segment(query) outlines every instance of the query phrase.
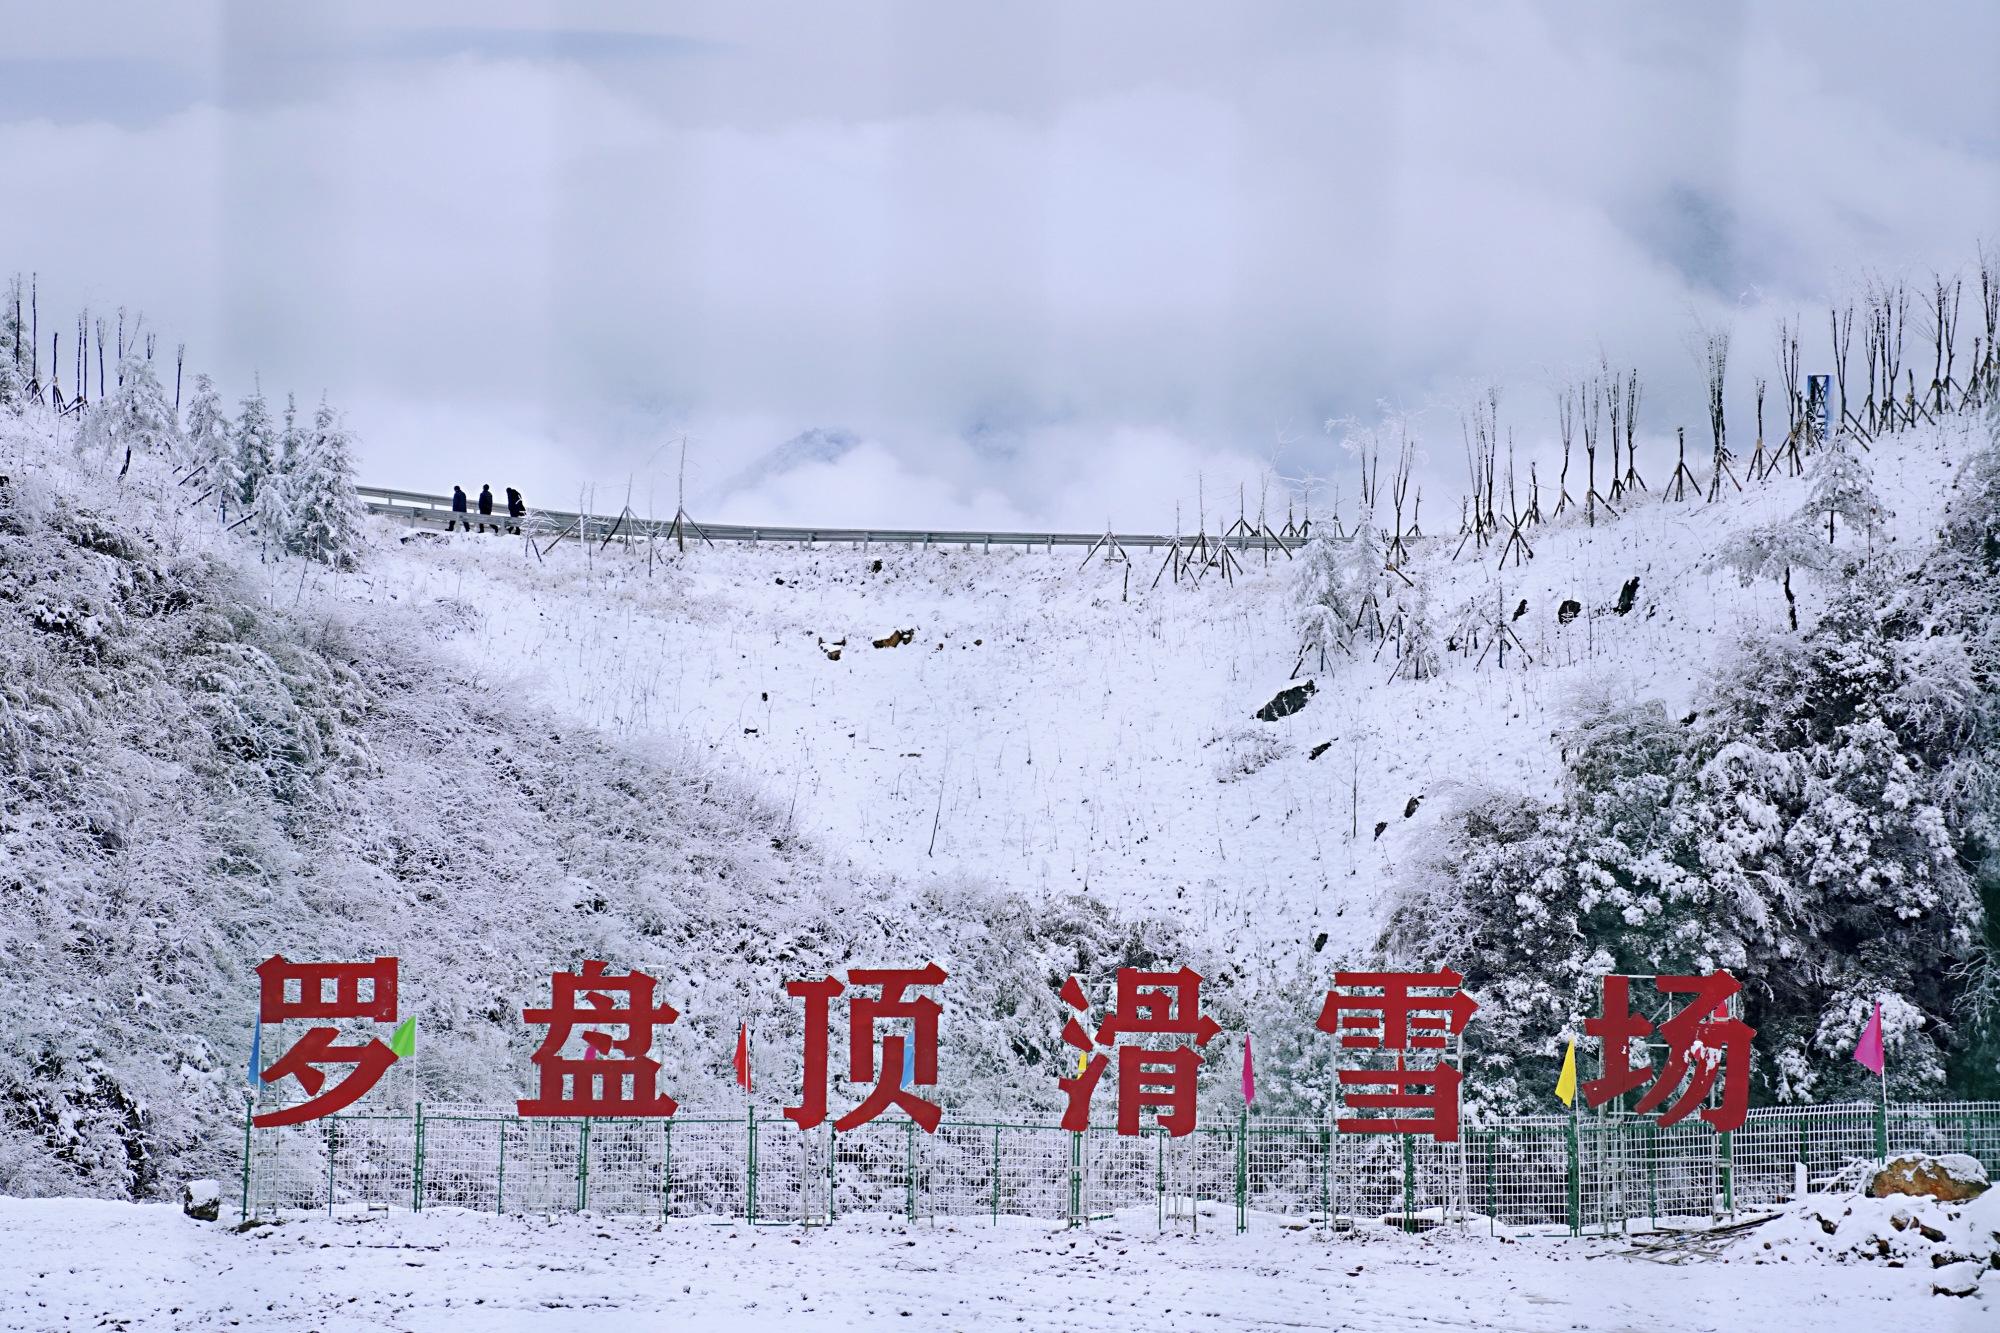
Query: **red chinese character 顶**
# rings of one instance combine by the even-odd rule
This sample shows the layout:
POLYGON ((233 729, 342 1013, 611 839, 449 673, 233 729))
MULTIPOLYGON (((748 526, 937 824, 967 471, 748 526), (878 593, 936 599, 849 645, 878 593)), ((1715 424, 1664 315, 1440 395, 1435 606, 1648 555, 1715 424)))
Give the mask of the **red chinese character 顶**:
POLYGON ((1462 975, 1448 968, 1434 973, 1337 973, 1315 1026, 1339 1038, 1342 1048, 1395 1052, 1397 1061, 1392 1069, 1342 1069, 1337 1076, 1343 1089, 1354 1088, 1343 1097, 1348 1108, 1359 1111, 1385 1111, 1392 1115, 1339 1118, 1337 1126, 1342 1133, 1424 1133, 1443 1143, 1458 1140, 1461 1073, 1440 1056, 1428 1067, 1410 1067, 1404 1057, 1413 1050, 1445 1050, 1450 1038, 1461 1033, 1478 1005, 1460 989, 1462 975), (1429 1116, 1405 1115, 1410 1111, 1429 1111, 1429 1116), (1360 1091, 1367 1088, 1386 1088, 1390 1091, 1360 1091), (1350 993, 1362 990, 1380 992, 1375 994, 1350 993))
POLYGON ((517 1101, 517 1113, 524 1117, 566 1116, 649 1117, 674 1115, 679 1103, 658 1089, 659 1062, 650 1056, 656 1027, 673 1024, 680 1015, 669 1004, 655 999, 656 979, 639 971, 610 975, 603 960, 588 960, 579 973, 553 973, 551 1003, 547 1008, 525 1007, 522 1016, 527 1023, 547 1025, 548 1031, 532 1058, 539 1071, 539 1096, 517 1101), (583 1050, 581 1056, 566 1056, 563 1050, 579 1027, 583 1050), (622 1028, 620 1037, 597 1029, 606 1027, 622 1028))
POLYGON ((935 1086, 941 1006, 934 998, 906 994, 913 987, 936 987, 948 980, 945 970, 933 961, 920 968, 851 968, 846 985, 834 977, 786 983, 787 994, 805 1001, 804 1071, 800 1106, 784 1108, 783 1114, 801 1129, 811 1129, 826 1119, 829 1054, 827 1033, 832 1001, 850 986, 879 988, 879 996, 854 996, 849 1004, 849 1081, 874 1083, 860 1104, 833 1122, 835 1131, 843 1133, 868 1123, 889 1109, 900 1109, 927 1132, 935 1132, 942 1116, 941 1107, 909 1090, 911 1086, 935 1086), (891 1031, 876 1039, 877 1024, 904 1022, 909 1024, 909 1036, 891 1031))
MULTIPOLYGON (((1666 1062, 1634 1109, 1641 1115, 1658 1110, 1677 1089, 1681 1093, 1659 1117, 1658 1124, 1666 1128, 1688 1118, 1707 1097, 1720 1071, 1725 1074, 1720 1106, 1700 1109, 1700 1117, 1718 1132, 1738 1131, 1747 1119, 1749 1051, 1755 1030, 1728 1014, 1728 1003, 1742 988, 1728 973, 1718 972, 1702 976, 1658 976, 1654 986, 1664 994, 1688 994, 1695 998, 1656 1029, 1669 1048, 1666 1062)), ((1655 1025, 1629 1010, 1629 977, 1611 974, 1602 979, 1602 1013, 1584 1023, 1585 1032, 1602 1040, 1603 1075, 1581 1085, 1587 1104, 1595 1108, 1642 1085, 1655 1073, 1650 1062, 1634 1068, 1630 1059, 1630 1042, 1653 1033, 1655 1025)))
MULTIPOLYGON (((397 1015, 398 959, 381 956, 368 963, 293 963, 277 954, 257 966, 260 983, 259 1024, 281 1023, 289 1019, 346 1019, 394 1022, 397 1015), (290 986, 297 986, 296 1000, 287 995, 290 986)), ((372 1088, 398 1057, 379 1038, 356 1044, 340 1045, 337 1026, 310 1027, 278 1060, 258 1074, 263 1083, 274 1083, 288 1077, 296 1079, 307 1095, 306 1102, 253 1116, 253 1124, 260 1128, 299 1124, 330 1115, 354 1104, 372 1088), (327 1076, 316 1066, 342 1063, 354 1069, 322 1096, 327 1076)))
MULTIPOLYGON (((1116 974, 1116 1006, 1106 1014, 1093 1036, 1075 1016, 1066 1018, 1062 1039, 1080 1052, 1078 1073, 1058 1080, 1067 1100, 1061 1127, 1076 1133, 1088 1128, 1091 1097, 1110 1059, 1095 1047, 1112 1045, 1123 1035, 1190 1037, 1194 1046, 1183 1043, 1163 1051, 1132 1043, 1117 1045, 1119 1094, 1117 1132, 1123 1136, 1142 1133, 1141 1113, 1152 1108, 1157 1124, 1177 1138, 1196 1128, 1198 1079, 1202 1061, 1198 1050, 1220 1032, 1220 1024, 1200 1011, 1201 976, 1185 966, 1174 972, 1121 968, 1116 974)), ((1059 995, 1072 1010, 1087 1014, 1088 1003, 1080 982, 1073 976, 1065 981, 1059 995)))

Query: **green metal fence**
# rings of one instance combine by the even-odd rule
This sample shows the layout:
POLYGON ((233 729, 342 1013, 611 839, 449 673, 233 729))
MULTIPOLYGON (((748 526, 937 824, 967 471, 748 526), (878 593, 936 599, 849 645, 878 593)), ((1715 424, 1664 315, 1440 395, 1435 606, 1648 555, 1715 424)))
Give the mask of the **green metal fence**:
POLYGON ((245 1130, 240 1201, 246 1218, 271 1218, 302 1211, 463 1209, 501 1213, 599 1212, 796 1225, 822 1224, 855 1212, 898 1214, 911 1220, 1031 1218, 1074 1225, 1109 1216, 1152 1219, 1159 1228, 1245 1227, 1253 1212, 1330 1225, 1378 1219, 1410 1229, 1453 1223, 1577 1234, 1722 1214, 1791 1197, 1799 1165, 1821 1183, 1888 1151, 1965 1152, 2000 1175, 2000 1103, 1858 1104, 1753 1110, 1741 1131, 1716 1135, 1697 1119, 1663 1130, 1646 1118, 1530 1117, 1465 1131, 1454 1145, 1419 1137, 1337 1133, 1330 1121, 1254 1118, 1173 1138, 1158 1130, 1126 1138, 1101 1125, 1078 1135, 1044 1123, 946 1122, 932 1135, 903 1120, 883 1120, 844 1135, 825 1125, 804 1133, 782 1118, 528 1119, 471 1108, 419 1107, 409 1115, 341 1115, 291 1128, 245 1130))

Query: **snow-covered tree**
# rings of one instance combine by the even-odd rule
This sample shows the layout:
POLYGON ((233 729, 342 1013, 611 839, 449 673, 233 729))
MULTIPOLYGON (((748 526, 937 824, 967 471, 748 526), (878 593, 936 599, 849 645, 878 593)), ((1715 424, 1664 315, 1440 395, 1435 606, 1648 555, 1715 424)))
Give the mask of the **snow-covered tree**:
POLYGON ((1352 613, 1343 579, 1340 545, 1323 535, 1314 535, 1301 550, 1294 588, 1295 624, 1300 640, 1300 662, 1315 661, 1318 669, 1325 670, 1330 656, 1346 650, 1352 613))
POLYGON ((192 397, 187 410, 183 442, 187 465, 191 468, 208 467, 208 483, 221 495, 232 488, 234 454, 231 425, 224 411, 220 397, 208 375, 203 372, 195 377, 192 397))
POLYGON ((1858 528, 1865 534, 1871 534, 1880 526, 1882 507, 1874 490, 1869 467, 1858 451, 1851 433, 1836 430, 1812 467, 1808 502, 1801 511, 1824 525, 1829 544, 1837 539, 1836 518, 1850 528, 1858 528))
POLYGON ((18 316, 21 300, 21 284, 18 276, 11 280, 0 308, 0 410, 20 410, 25 404, 29 370, 27 336, 18 316))
POLYGON ((316 411, 311 432, 302 432, 296 459, 288 475, 288 547, 293 553, 341 567, 350 567, 360 550, 362 508, 357 497, 350 437, 329 405, 323 402, 316 411))
POLYGON ((231 438, 231 479, 234 489, 233 503, 244 512, 255 512, 260 494, 275 475, 278 449, 277 430, 260 389, 243 399, 231 438))
POLYGON ((117 384, 109 395, 90 407, 82 439, 105 449, 130 449, 136 452, 165 452, 173 447, 179 435, 172 407, 155 373, 151 360, 132 353, 120 365, 117 384))
POLYGON ((1398 598, 1399 626, 1397 637, 1399 661, 1396 675, 1415 680, 1427 679, 1440 674, 1443 658, 1432 598, 1430 570, 1424 565, 1405 572, 1411 583, 1398 598))

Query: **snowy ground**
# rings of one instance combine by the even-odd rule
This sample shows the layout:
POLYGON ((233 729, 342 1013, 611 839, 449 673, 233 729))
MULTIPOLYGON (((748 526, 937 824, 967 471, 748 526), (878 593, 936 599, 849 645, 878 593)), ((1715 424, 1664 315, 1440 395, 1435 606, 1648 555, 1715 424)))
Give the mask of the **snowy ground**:
MULTIPOLYGON (((385 554, 346 587, 356 598, 425 604, 480 675, 526 681, 562 711, 612 731, 691 742, 731 769, 753 775, 831 852, 867 874, 973 876, 1032 893, 1089 889, 1122 906, 1178 913, 1217 946, 1285 955, 1326 932, 1335 950, 1373 943, 1384 882, 1457 785, 1474 781, 1547 792, 1561 762, 1554 736, 1575 701, 1606 693, 1686 704, 1743 625, 1783 626, 1783 595, 1768 581, 1746 589, 1712 558, 1728 535, 1798 507, 1806 481, 1780 478, 1710 504, 1641 495, 1618 520, 1588 527, 1572 516, 1531 533, 1537 559, 1499 571, 1496 551, 1455 557, 1458 537, 1427 539, 1416 564, 1436 570, 1435 615, 1446 628, 1507 613, 1535 665, 1452 656, 1441 680, 1391 683, 1392 650, 1317 674, 1319 693, 1302 713, 1272 724, 1250 718, 1290 678, 1296 658, 1288 564, 1252 555, 1235 584, 1153 585, 1161 556, 1136 551, 1130 568, 1062 553, 853 548, 704 548, 649 569, 644 555, 560 545, 539 561, 518 539, 382 540, 385 554), (1631 614, 1612 613, 1621 583, 1642 580, 1631 614), (876 650, 870 642, 902 627, 917 630, 908 646, 876 650), (1586 612, 1561 627, 1556 607, 1574 597, 1586 612), (820 641, 846 643, 831 661, 820 641)), ((1878 442, 1870 460, 1895 540, 1932 530, 1966 444, 1955 423, 1878 442)), ((1816 594, 1800 579, 1801 616, 1816 615, 1816 594)))
POLYGON ((1775 1261, 1748 1239, 1723 1259, 1673 1266, 1631 1256, 1621 1240, 1507 1242, 1471 1234, 1413 1238, 1387 1231, 1334 1237, 1259 1223, 1250 1233, 1158 1234, 1152 1223, 1102 1223, 1076 1233, 1028 1223, 915 1225, 853 1218, 821 1230, 679 1223, 668 1229, 623 1218, 505 1218, 450 1212, 357 1221, 307 1220, 239 1235, 164 1207, 77 1200, 0 1200, 0 1329, 449 1330, 453 1333, 650 1329, 1269 1329, 1740 1330, 1877 1330, 1891 1326, 1970 1331, 1999 1323, 1986 1294, 1963 1299, 1930 1295, 1927 1269, 1775 1261))

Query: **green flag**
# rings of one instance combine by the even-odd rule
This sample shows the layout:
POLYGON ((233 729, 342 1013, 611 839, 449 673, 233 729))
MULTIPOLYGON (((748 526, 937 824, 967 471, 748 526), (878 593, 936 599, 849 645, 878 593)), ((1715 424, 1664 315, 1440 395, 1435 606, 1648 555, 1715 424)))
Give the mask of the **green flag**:
POLYGON ((389 1043, 389 1048, 398 1059, 413 1057, 415 1046, 415 1018, 411 1017, 403 1020, 393 1034, 389 1043))

